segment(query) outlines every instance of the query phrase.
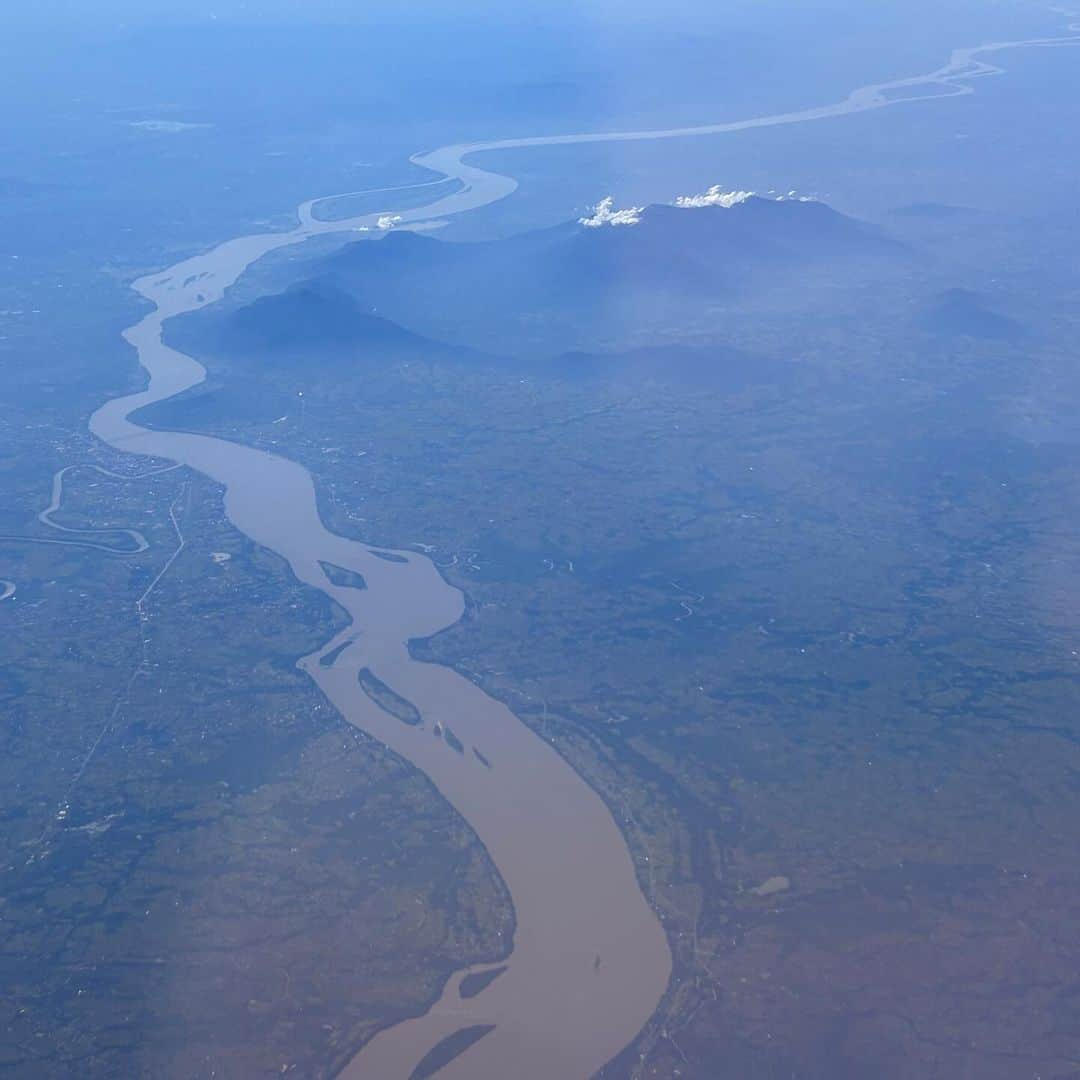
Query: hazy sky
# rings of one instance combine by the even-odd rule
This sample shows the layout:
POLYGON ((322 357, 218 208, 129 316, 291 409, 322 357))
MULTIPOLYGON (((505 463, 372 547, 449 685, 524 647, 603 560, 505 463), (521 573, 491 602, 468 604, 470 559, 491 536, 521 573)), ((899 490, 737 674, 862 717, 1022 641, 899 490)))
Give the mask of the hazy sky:
MULTIPOLYGON (((698 0, 550 0, 540 6, 531 0, 400 0, 390 7, 368 8, 354 0, 155 0, 151 5, 142 0, 101 0, 90 6, 83 0, 50 0, 40 5, 20 5, 20 9, 4 13, 7 26, 15 24, 50 25, 60 30, 64 25, 95 23, 103 26, 118 20, 147 24, 217 20, 246 21, 327 21, 361 23, 421 18, 425 15, 476 14, 503 21, 556 20, 562 17, 597 19, 614 25, 629 20, 661 21, 670 24, 675 20, 742 25, 764 22, 780 17, 801 21, 840 16, 861 19, 872 18, 874 12, 896 5, 890 0, 876 0, 872 5, 859 0, 817 0, 813 3, 796 0, 722 0, 718 3, 698 0)), ((989 3, 972 0, 953 0, 944 6, 960 11, 966 8, 1024 6, 1024 0, 989 3)))

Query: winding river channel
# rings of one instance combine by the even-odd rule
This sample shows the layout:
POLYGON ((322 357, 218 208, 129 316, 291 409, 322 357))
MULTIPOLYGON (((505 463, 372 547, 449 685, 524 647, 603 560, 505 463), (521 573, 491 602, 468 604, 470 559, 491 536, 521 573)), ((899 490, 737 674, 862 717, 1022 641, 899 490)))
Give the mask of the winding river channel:
MULTIPOLYGON (((342 1075, 367 1080, 405 1080, 438 1042, 464 1027, 490 1029, 438 1073, 447 1080, 571 1080, 590 1076, 633 1040, 653 1014, 672 977, 672 958, 662 925, 643 894, 627 845, 606 804, 557 752, 498 702, 453 670, 411 658, 407 642, 452 626, 464 613, 463 595, 443 579, 430 559, 411 551, 392 553, 332 533, 320 519, 312 475, 286 458, 210 436, 145 429, 130 418, 139 408, 165 400, 203 381, 202 365, 162 342, 166 320, 214 303, 253 263, 272 251, 320 235, 377 227, 383 215, 394 215, 397 227, 414 227, 484 206, 512 194, 516 180, 466 162, 482 152, 592 142, 693 137, 828 119, 916 100, 972 93, 971 80, 1001 71, 985 58, 1009 47, 1075 44, 1077 37, 987 44, 954 52, 948 63, 931 74, 860 88, 838 103, 793 112, 695 128, 526 138, 457 145, 414 156, 414 163, 458 184, 455 191, 420 207, 384 210, 333 222, 318 218, 319 198, 301 205, 293 231, 244 236, 136 281, 133 288, 151 304, 147 315, 123 333, 149 377, 145 390, 106 402, 90 419, 91 432, 116 449, 169 460, 200 472, 224 487, 226 516, 247 537, 284 557, 298 579, 332 598, 349 614, 351 625, 300 664, 348 722, 378 739, 424 772, 476 833, 505 881, 514 905, 516 928, 505 970, 476 995, 461 997, 459 971, 429 1012, 381 1032, 357 1054, 342 1075), (370 673, 417 709, 423 723, 408 725, 378 706, 359 681, 370 673), (333 583, 322 566, 329 563, 363 575, 365 591, 333 583), (462 745, 446 740, 447 727, 462 745)), ((60 501, 60 476, 50 510, 60 501)))

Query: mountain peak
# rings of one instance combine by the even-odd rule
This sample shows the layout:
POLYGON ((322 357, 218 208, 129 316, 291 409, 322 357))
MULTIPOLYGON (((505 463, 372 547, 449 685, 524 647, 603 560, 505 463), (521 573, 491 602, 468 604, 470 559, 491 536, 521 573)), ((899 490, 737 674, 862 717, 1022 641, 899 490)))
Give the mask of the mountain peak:
POLYGON ((761 206, 765 204, 773 205, 789 203, 802 204, 818 204, 819 200, 806 196, 800 196, 794 191, 781 195, 769 194, 764 196, 749 190, 725 190, 719 185, 714 185, 701 194, 678 196, 670 204, 655 204, 617 208, 613 195, 605 196, 584 215, 578 219, 578 224, 589 229, 638 225, 649 215, 668 208, 691 210, 715 209, 730 210, 750 204, 761 206))
POLYGON ((412 344, 420 340, 399 325, 375 314, 347 292, 326 279, 311 279, 297 284, 280 293, 262 297, 234 312, 227 320, 224 328, 230 347, 239 352, 271 349, 280 351, 299 346, 343 347, 363 344, 384 346, 412 344))
POLYGON ((766 197, 747 191, 723 191, 716 186, 701 195, 680 197, 672 203, 618 208, 610 195, 600 201, 589 214, 578 219, 576 233, 590 247, 614 245, 627 254, 637 250, 657 255, 665 252, 681 258, 696 256, 739 260, 798 261, 841 255, 868 255, 899 252, 901 246, 876 227, 842 214, 821 201, 797 196, 766 197))

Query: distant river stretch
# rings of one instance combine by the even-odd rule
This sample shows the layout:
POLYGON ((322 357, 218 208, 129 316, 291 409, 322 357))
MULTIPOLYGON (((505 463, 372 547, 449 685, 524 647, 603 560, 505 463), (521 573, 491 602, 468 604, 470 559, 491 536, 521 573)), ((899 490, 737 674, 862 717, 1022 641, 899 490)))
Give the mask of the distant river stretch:
POLYGON ((652 1016, 672 977, 672 960, 664 930, 641 890, 626 842, 604 802, 555 750, 499 702, 450 669, 412 659, 406 643, 452 626, 463 615, 463 595, 444 580, 428 558, 405 550, 393 562, 376 554, 382 549, 336 535, 320 519, 311 474, 286 458, 209 436, 144 429, 129 419, 137 409, 172 397, 204 380, 205 370, 196 360, 162 343, 164 322, 217 301, 250 265, 271 251, 318 235, 377 227, 380 216, 393 215, 399 228, 447 218, 503 199, 517 188, 514 179, 466 163, 466 159, 486 151, 608 141, 679 138, 822 120, 922 99, 972 93, 971 80, 1001 72, 983 58, 1011 47, 1075 44, 1077 37, 988 44, 954 52, 948 63, 931 74, 860 88, 839 103, 737 122, 671 130, 552 136, 456 145, 414 156, 413 162, 461 185, 423 207, 383 210, 331 223, 317 218, 318 199, 301 205, 295 230, 236 238, 133 284, 154 307, 124 334, 149 377, 146 390, 107 402, 91 416, 90 431, 116 449, 170 460, 200 472, 225 487, 225 513, 240 532, 286 559, 297 578, 335 600, 350 615, 353 624, 300 664, 349 723, 375 737, 423 771, 474 830, 500 872, 513 901, 517 927, 505 971, 478 994, 462 1000, 457 989, 468 971, 452 976, 439 1001, 426 1014, 383 1031, 362 1048, 342 1074, 353 1080, 406 1080, 432 1047, 461 1028, 482 1026, 491 1030, 439 1072, 440 1080, 571 1080, 589 1077, 632 1041, 652 1016), (417 708, 424 724, 411 727, 383 710, 359 686, 364 668, 417 708), (362 574, 368 589, 360 591, 330 582, 320 563, 332 564, 362 574), (448 727, 464 746, 464 752, 432 733, 448 727))

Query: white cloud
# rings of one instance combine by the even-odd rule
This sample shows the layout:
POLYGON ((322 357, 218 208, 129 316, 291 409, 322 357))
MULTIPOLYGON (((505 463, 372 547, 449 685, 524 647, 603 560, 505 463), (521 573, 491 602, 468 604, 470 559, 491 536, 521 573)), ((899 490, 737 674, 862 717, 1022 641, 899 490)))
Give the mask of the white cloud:
POLYGON ((692 208, 715 207, 730 208, 745 202, 756 194, 750 191, 723 191, 719 185, 713 185, 704 193, 695 195, 681 196, 675 199, 674 205, 681 208, 692 208))
POLYGON ((592 208, 592 215, 579 218, 579 224, 589 228, 599 228, 606 225, 616 226, 635 225, 639 223, 644 207, 630 207, 618 210, 614 210, 614 201, 612 196, 607 196, 592 208))
POLYGON ((772 191, 761 197, 756 192, 741 190, 725 191, 718 185, 713 185, 704 193, 679 197, 674 200, 674 206, 682 208, 695 208, 714 207, 731 208, 741 204, 754 197, 767 198, 773 201, 790 201, 809 202, 818 201, 812 196, 801 196, 795 190, 782 195, 772 191))
POLYGON ((401 219, 400 215, 387 215, 380 216, 377 220, 377 228, 384 231, 392 229, 401 219))

